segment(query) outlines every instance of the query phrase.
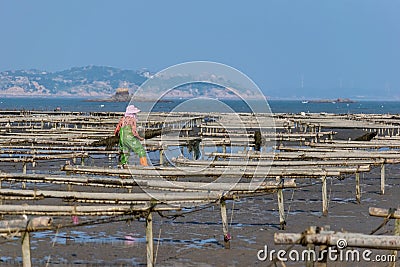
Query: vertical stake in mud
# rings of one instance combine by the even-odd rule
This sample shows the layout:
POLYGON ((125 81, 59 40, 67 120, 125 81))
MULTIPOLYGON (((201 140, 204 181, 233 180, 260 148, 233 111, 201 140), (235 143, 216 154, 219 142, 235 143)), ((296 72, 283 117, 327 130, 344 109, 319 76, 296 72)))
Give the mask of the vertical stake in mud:
POLYGON ((322 183, 322 196, 323 214, 325 216, 327 216, 328 212, 328 206, 327 193, 327 189, 326 176, 322 176, 324 177, 321 177, 322 183))
POLYGON ((385 164, 384 162, 381 166, 381 189, 380 191, 382 195, 384 195, 385 189, 385 164))
POLYGON ((153 240, 152 221, 152 214, 150 210, 146 218, 146 238, 147 258, 147 267, 153 267, 154 265, 154 261, 153 244, 153 240))
POLYGON ((23 174, 26 174, 27 172, 27 163, 25 160, 23 163, 23 171, 22 169, 23 174))
POLYGON ((230 247, 230 235, 228 232, 228 224, 227 217, 226 204, 225 199, 222 198, 220 201, 221 214, 223 230, 224 241, 224 245, 226 249, 229 249, 230 247))
POLYGON ((159 151, 159 159, 160 157, 159 161, 161 167, 162 166, 164 165, 164 149, 162 145, 161 146, 161 147, 159 151))
POLYGON ((361 196, 360 181, 360 175, 357 171, 355 175, 356 185, 356 199, 357 203, 360 203, 361 201, 361 196))
POLYGON ((30 244, 30 234, 27 230, 22 236, 22 253, 23 267, 31 267, 31 263, 30 244))
MULTIPOLYGON (((394 235, 399 236, 400 236, 400 219, 395 219, 395 224, 394 235)), ((395 258, 397 258, 398 252, 399 251, 396 250, 392 251, 392 253, 393 254, 395 258)), ((396 266, 396 262, 394 261, 390 267, 394 267, 396 266)))
POLYGON ((286 222, 285 219, 284 208, 284 204, 283 199, 284 201, 283 194, 283 189, 278 189, 277 193, 278 205, 279 214, 280 222, 280 229, 283 230, 285 229, 286 222))

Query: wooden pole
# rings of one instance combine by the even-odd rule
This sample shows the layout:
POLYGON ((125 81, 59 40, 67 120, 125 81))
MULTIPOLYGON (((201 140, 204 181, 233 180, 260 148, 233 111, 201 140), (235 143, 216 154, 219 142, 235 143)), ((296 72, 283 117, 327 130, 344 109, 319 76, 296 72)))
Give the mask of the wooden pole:
MULTIPOLYGON (((110 200, 113 202, 118 202, 129 201, 130 203, 137 202, 145 202, 155 200, 162 202, 194 202, 198 201, 203 202, 208 202, 221 198, 222 193, 217 191, 181 192, 165 193, 167 192, 156 192, 151 195, 142 192, 134 193, 116 193, 112 194, 105 192, 88 192, 66 191, 38 190, 28 190, 0 189, 0 195, 5 196, 28 196, 38 198, 40 199, 46 197, 72 199, 76 201, 81 200, 110 200)), ((226 197, 233 197, 232 193, 225 193, 226 197)), ((27 206, 21 206, 22 210, 27 206)))
POLYGON ((146 218, 146 239, 147 257, 147 267, 153 267, 154 265, 154 261, 153 244, 153 240, 152 221, 152 214, 150 211, 148 215, 146 218))
POLYGON ((322 260, 320 260, 319 260, 316 266, 319 267, 327 267, 327 264, 328 246, 324 245, 321 245, 319 251, 319 253, 318 258, 322 260), (321 258, 322 256, 322 259, 321 258))
MULTIPOLYGON (((3 179, 0 179, 0 191, 2 187, 2 183, 3 179)), ((0 199, 0 206, 3 205, 3 201, 4 200, 0 199)), ((3 220, 3 216, 4 215, 0 214, 0 221, 3 220)))
POLYGON ((390 218, 399 219, 400 219, 400 210, 394 210, 393 214, 390 214, 391 213, 389 209, 384 209, 380 208, 370 207, 369 210, 369 215, 379 217, 388 217, 389 214, 391 215, 390 218))
POLYGON ((22 169, 23 174, 26 174, 27 172, 27 163, 25 160, 23 163, 23 171, 22 169))
POLYGON ((328 212, 328 204, 327 193, 327 189, 326 176, 324 176, 321 178, 322 182, 322 200, 323 216, 327 216, 328 212))
POLYGON ((25 232, 22 237, 22 253, 23 267, 31 267, 31 262, 30 243, 30 234, 29 232, 25 232))
POLYGON ((164 164, 164 149, 161 145, 161 147, 159 151, 159 155, 160 159, 159 160, 160 166, 163 166, 164 164))
POLYGON ((226 207, 226 203, 225 199, 222 198, 220 201, 221 214, 223 230, 224 243, 225 249, 230 249, 230 235, 228 231, 228 224, 226 207))
POLYGON ((124 179, 123 184, 121 183, 121 179, 117 178, 103 178, 97 177, 75 176, 44 175, 36 174, 26 174, 28 175, 18 174, 0 173, 0 179, 8 181, 23 181, 37 183, 50 183, 93 186, 116 187, 132 187, 137 185, 156 188, 160 188, 165 190, 184 191, 192 190, 197 191, 227 191, 225 190, 234 191, 261 191, 272 190, 280 188, 295 188, 296 184, 294 179, 285 179, 284 183, 280 183, 275 181, 268 181, 264 182, 260 185, 252 185, 248 183, 239 183, 233 186, 229 183, 219 183, 215 182, 211 183, 199 182, 179 182, 175 181, 172 183, 169 181, 156 179, 152 180, 148 179, 124 179))
POLYGON ((384 162, 381 166, 381 190, 380 190, 382 195, 384 194, 385 190, 385 166, 384 162))
POLYGON ((356 182, 356 200, 359 205, 361 201, 361 196, 360 181, 360 175, 357 171, 355 178, 356 182))
MULTIPOLYGON (((306 260, 305 266, 308 267, 314 267, 314 261, 309 257, 307 257, 306 260)), ((304 232, 307 234, 315 234, 316 232, 316 228, 315 226, 311 226, 304 232)), ((312 253, 311 251, 315 252, 315 245, 310 243, 306 245, 308 251, 312 253)))
MULTIPOLYGON (((4 205, 0 206, 0 214, 13 215, 42 215, 50 216, 48 215, 61 216, 69 216, 73 215, 80 216, 103 216, 122 215, 130 213, 135 214, 135 212, 141 212, 145 211, 149 209, 149 205, 145 204, 146 205, 119 205, 114 207, 109 205, 85 206, 65 206, 35 205, 31 205, 25 206, 18 204, 20 205, 4 205)), ((165 205, 161 206, 158 205, 152 209, 158 211, 165 211, 180 210, 179 207, 165 205)), ((2 230, 0 227, 0 233, 2 230)), ((9 232, 9 229, 6 230, 9 232)))
POLYGON ((27 219, 21 219, 23 220, 18 219, 12 220, 1 220, 0 223, 0 233, 7 233, 9 234, 14 232, 18 233, 22 232, 23 233, 26 231, 35 231, 42 228, 45 228, 52 225, 52 218, 47 216, 45 217, 39 217, 33 218, 28 221, 27 219))
MULTIPOLYGON (((207 168, 200 170, 194 167, 182 167, 178 169, 173 167, 148 168, 144 169, 139 167, 130 166, 130 170, 124 169, 113 169, 97 167, 84 167, 65 165, 61 170, 77 173, 91 173, 113 175, 132 175, 133 172, 136 176, 146 177, 175 176, 182 176, 187 177, 192 176, 199 177, 204 176, 213 177, 222 175, 236 177, 239 173, 243 176, 248 177, 260 178, 281 176, 290 177, 300 177, 304 176, 309 177, 334 176, 339 176, 346 173, 354 173, 357 171, 363 171, 364 169, 357 167, 345 168, 335 167, 322 169, 317 167, 313 168, 300 166, 287 168, 283 167, 259 167, 255 166, 251 168, 247 166, 245 170, 239 167, 221 168, 207 168)), ((364 170, 369 172, 369 167, 364 170)))
POLYGON ((395 234, 396 236, 400 236, 400 219, 396 219, 395 224, 395 234))
POLYGON ((23 267, 31 267, 30 242, 30 235, 29 231, 33 231, 38 229, 42 227, 49 227, 52 223, 52 219, 49 217, 37 217, 39 218, 34 218, 30 220, 16 220, 0 221, 0 232, 9 234, 13 234, 22 233, 22 251, 23 267))
MULTIPOLYGON (((308 267, 314 267, 314 263, 313 260, 308 257, 307 256, 305 266, 308 267)), ((307 244, 307 251, 315 251, 315 246, 312 244, 307 244)))
POLYGON ((391 249, 400 250, 400 236, 384 235, 371 235, 356 233, 346 233, 330 231, 323 231, 317 234, 291 233, 274 233, 274 240, 275 244, 308 244, 321 245, 336 246, 338 241, 342 239, 347 240, 347 247, 369 248, 374 249, 391 249))
MULTIPOLYGON (((400 219, 396 219, 395 221, 395 225, 394 234, 396 236, 400 236, 400 219)), ((396 251, 398 250, 394 250, 392 251, 392 255, 393 255, 396 260, 397 258, 398 252, 396 251)), ((394 267, 396 266, 396 262, 394 261, 390 266, 390 267, 394 267)))
POLYGON ((280 229, 283 230, 285 229, 286 224, 284 210, 284 202, 283 191, 282 189, 278 189, 277 193, 278 205, 279 213, 280 225, 280 229))
MULTIPOLYGON (((394 218, 395 220, 395 224, 394 235, 396 236, 400 236, 400 213, 399 209, 391 211, 392 210, 378 208, 370 207, 369 210, 369 214, 372 216, 383 217, 388 218, 389 215, 391 216, 389 218, 394 218)), ((397 250, 393 250, 395 251, 392 251, 392 256, 393 254, 396 259, 397 257, 397 250)), ((393 263, 389 265, 391 267, 395 267, 395 262, 393 262, 393 263)))

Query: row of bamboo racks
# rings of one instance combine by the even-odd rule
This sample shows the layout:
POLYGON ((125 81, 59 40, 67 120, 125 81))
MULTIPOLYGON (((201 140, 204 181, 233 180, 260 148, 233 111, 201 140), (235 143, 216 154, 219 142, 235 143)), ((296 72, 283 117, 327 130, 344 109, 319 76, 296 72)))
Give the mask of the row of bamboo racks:
MULTIPOLYGON (((174 163, 180 168, 164 166, 143 168, 131 165, 129 169, 120 169, 101 166, 80 166, 68 164, 61 169, 68 173, 82 174, 73 176, 28 174, 25 163, 22 175, 17 173, 0 173, 1 183, 18 182, 29 185, 20 189, 0 189, 3 201, 20 202, 39 201, 48 199, 68 201, 67 205, 38 205, 4 204, 0 205, 0 213, 7 216, 12 214, 65 216, 78 215, 94 216, 135 214, 146 218, 147 262, 150 267, 153 263, 152 226, 152 211, 165 210, 179 210, 183 207, 217 202, 220 206, 225 245, 229 247, 228 230, 225 202, 238 196, 250 196, 265 192, 277 193, 281 229, 286 225, 283 202, 283 191, 289 188, 297 188, 293 178, 316 178, 322 181, 322 210, 325 215, 328 210, 326 177, 340 177, 354 173, 356 180, 356 198, 360 202, 360 173, 369 172, 372 166, 381 166, 381 193, 384 194, 385 176, 385 164, 398 164, 399 123, 398 118, 375 115, 371 117, 327 114, 244 114, 180 113, 141 113, 139 128, 173 128, 178 135, 173 137, 167 135, 145 142, 147 149, 160 150, 160 163, 164 163, 161 151, 170 147, 187 145, 193 138, 188 134, 198 127, 202 145, 208 147, 244 147, 243 153, 211 152, 208 160, 192 160, 177 158, 174 163), (379 137, 372 142, 346 143, 332 140, 335 132, 330 129, 356 128, 379 132, 379 137), (30 184, 66 184, 68 190, 41 190, 30 184), (255 130, 260 130, 265 147, 260 151, 253 151, 255 130), (115 188, 129 191, 111 194, 107 192, 91 192, 90 188, 95 186, 102 188, 115 188), (248 180, 259 182, 256 188, 249 186, 248 180), (147 193, 135 192, 138 187, 146 189, 147 193), (275 141, 285 141, 285 145, 275 146, 275 141), (90 190, 73 190, 77 185, 90 190), (385 146, 384 138, 388 138, 390 144, 385 146), (175 181, 178 179, 192 179, 189 181, 175 181), (379 151, 386 147, 389 151, 379 151), (302 147, 296 146, 299 140, 302 147), (339 143, 343 147, 334 147, 339 143), (317 146, 323 144, 331 147, 317 146), (356 151, 345 149, 351 147, 356 151)), ((47 113, 30 111, 22 113, 8 113, 0 118, 2 132, 0 136, 1 164, 11 160, 34 163, 38 160, 72 160, 74 164, 79 157, 84 164, 84 158, 96 154, 108 156, 118 153, 117 146, 110 149, 90 147, 92 142, 111 135, 118 120, 122 113, 47 113)))
MULTIPOLYGON (((327 266, 329 262, 333 261, 350 262, 354 263, 363 262, 381 262, 387 264, 392 267, 396 265, 398 250, 400 250, 400 211, 397 209, 386 209, 370 207, 368 213, 372 216, 384 218, 383 227, 389 219, 395 219, 394 235, 379 235, 356 233, 341 231, 332 231, 329 226, 320 227, 312 226, 301 233, 275 233, 274 238, 275 244, 282 245, 289 245, 300 244, 307 247, 307 250, 291 252, 281 250, 285 253, 280 253, 280 257, 272 259, 275 262, 282 260, 282 255, 286 256, 291 253, 291 256, 297 256, 297 260, 304 261, 307 266, 314 266, 313 263, 318 262, 320 266, 327 266), (379 250, 391 250, 389 254, 384 254, 372 256, 372 252, 370 249, 379 250), (358 248, 368 249, 361 253, 358 248)), ((268 252, 266 248, 258 253, 262 260, 266 260, 268 256, 268 252)), ((373 231, 375 232, 380 229, 379 228, 373 231)))

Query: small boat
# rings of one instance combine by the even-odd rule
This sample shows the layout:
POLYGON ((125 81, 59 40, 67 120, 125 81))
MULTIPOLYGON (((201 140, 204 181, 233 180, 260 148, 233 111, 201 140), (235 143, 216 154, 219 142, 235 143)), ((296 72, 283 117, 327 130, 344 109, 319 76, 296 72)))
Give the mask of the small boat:
POLYGON ((309 103, 309 101, 302 101, 303 104, 305 104, 309 103))

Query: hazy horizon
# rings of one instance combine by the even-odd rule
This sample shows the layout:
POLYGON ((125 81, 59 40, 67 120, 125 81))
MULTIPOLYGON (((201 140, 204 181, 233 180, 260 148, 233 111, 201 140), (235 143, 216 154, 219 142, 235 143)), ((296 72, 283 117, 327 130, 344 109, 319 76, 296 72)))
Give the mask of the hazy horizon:
POLYGON ((163 1, 141 2, 123 0, 114 2, 93 0, 81 1, 22 0, 18 1, 5 0, 0 2, 0 21, 3 26, 0 31, 3 40, 0 44, 0 70, 37 69, 51 72, 88 65, 106 66, 134 70, 145 68, 155 73, 172 65, 184 62, 201 60, 218 62, 234 67, 248 76, 257 84, 267 97, 285 99, 348 98, 357 99, 381 99, 400 100, 400 49, 400 17, 398 13, 400 2, 395 0, 381 1, 364 0, 324 2, 307 0, 301 1, 262 1, 250 4, 245 2, 217 1, 208 0, 200 2, 163 1))

